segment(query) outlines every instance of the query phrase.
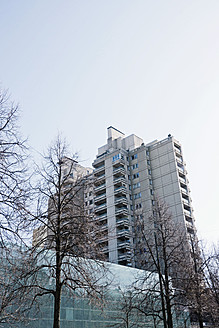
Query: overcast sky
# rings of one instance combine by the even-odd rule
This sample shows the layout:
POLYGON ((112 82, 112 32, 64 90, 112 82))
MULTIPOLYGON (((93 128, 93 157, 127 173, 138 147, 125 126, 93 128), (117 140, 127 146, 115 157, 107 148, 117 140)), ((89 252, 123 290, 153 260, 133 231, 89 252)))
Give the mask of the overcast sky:
POLYGON ((111 125, 128 135, 133 133, 143 138, 146 144, 155 139, 164 139, 170 133, 181 142, 186 163, 199 235, 210 242, 218 240, 219 222, 218 208, 219 204, 219 177, 218 173, 219 155, 219 139, 218 135, 219 113, 219 0, 187 0, 183 1, 159 0, 77 0, 0 0, 0 77, 2 87, 9 89, 13 99, 20 104, 22 110, 21 127, 23 135, 28 136, 30 145, 41 153, 60 130, 70 143, 73 151, 79 151, 82 162, 90 166, 97 152, 97 148, 106 142, 106 128, 111 125))

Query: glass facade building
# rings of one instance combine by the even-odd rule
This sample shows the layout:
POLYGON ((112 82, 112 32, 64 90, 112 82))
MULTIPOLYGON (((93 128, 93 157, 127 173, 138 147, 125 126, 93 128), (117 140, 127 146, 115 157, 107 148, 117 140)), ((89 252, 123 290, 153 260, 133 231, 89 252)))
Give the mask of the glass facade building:
MULTIPOLYGON (((142 270, 137 269, 114 264, 107 263, 109 275, 108 278, 112 282, 110 286, 106 291, 104 301, 98 304, 91 300, 83 297, 78 293, 76 291, 74 294, 70 293, 63 289, 61 304, 60 321, 60 328, 102 328, 113 327, 121 328, 129 327, 136 328, 145 327, 150 328, 155 327, 159 328, 163 327, 163 323, 158 321, 154 325, 155 319, 153 316, 146 316, 141 314, 136 310, 130 311, 129 306, 125 307, 124 295, 131 295, 132 290, 127 288, 129 286, 135 281, 137 276, 142 274, 142 270)), ((29 327, 30 328, 49 328, 53 327, 53 306, 54 300, 52 295, 47 295, 39 298, 40 303, 34 306, 28 314, 26 322, 19 322, 12 324, 0 324, 1 327, 8 328, 14 327, 19 328, 29 327)), ((183 315, 178 316, 178 320, 175 316, 175 323, 174 327, 179 328, 190 327, 188 320, 188 313, 183 312, 183 315)), ((43 274, 43 278, 45 281, 45 287, 50 283, 52 288, 51 279, 47 275, 43 274)), ((153 279, 157 279, 156 273, 154 274, 153 279)), ((157 307, 161 307, 159 303, 157 307)))

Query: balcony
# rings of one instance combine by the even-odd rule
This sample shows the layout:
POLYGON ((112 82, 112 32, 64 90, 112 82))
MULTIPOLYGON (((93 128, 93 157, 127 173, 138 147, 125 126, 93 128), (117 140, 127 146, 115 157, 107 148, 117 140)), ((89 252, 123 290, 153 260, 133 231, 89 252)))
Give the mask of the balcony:
POLYGON ((125 173, 125 170, 123 166, 119 167, 118 167, 113 170, 113 174, 114 176, 119 175, 125 175, 126 171, 125 173))
POLYGON ((99 174, 100 175, 102 171, 103 173, 105 169, 105 165, 104 164, 100 166, 99 165, 96 169, 95 167, 94 174, 95 176, 99 174))
POLYGON ((126 197, 124 195, 123 197, 115 198, 115 205, 127 205, 128 203, 128 201, 126 197))
POLYGON ((191 216, 187 215, 185 215, 185 219, 187 223, 188 222, 193 225, 193 220, 191 216))
POLYGON ((187 184, 186 186, 186 181, 182 180, 184 179, 179 178, 180 182, 180 187, 183 189, 180 189, 186 193, 188 193, 187 184))
POLYGON ((95 220, 101 222, 105 220, 106 220, 107 216, 107 212, 104 212, 104 213, 97 216, 96 216, 95 220))
POLYGON ((130 250, 131 247, 130 242, 130 241, 125 240, 127 241, 122 241, 118 242, 117 240, 117 248, 120 249, 125 249, 123 248, 128 249, 130 250))
POLYGON ((122 158, 121 158, 119 159, 118 159, 112 163, 114 168, 117 167, 124 166, 125 162, 126 161, 122 158))
POLYGON ((124 207, 117 208, 115 212, 116 217, 117 216, 122 215, 126 215, 127 217, 128 213, 128 208, 123 206, 124 207))
POLYGON ((106 188, 106 184, 104 183, 100 185, 98 185, 98 186, 94 188, 95 192, 98 192, 104 190, 106 188))
POLYGON ((104 243, 108 241, 108 234, 107 234, 103 236, 98 240, 98 244, 104 243))
POLYGON ((94 207, 95 213, 98 213, 106 210, 107 206, 107 205, 108 204, 104 203, 99 205, 94 207))
POLYGON ((99 226, 99 231, 107 231, 108 229, 108 224, 107 223, 99 226))
POLYGON ((105 180, 105 173, 99 176, 95 177, 95 182, 94 180, 95 185, 99 184, 103 181, 101 180, 105 180))
POLYGON ((92 166, 96 169, 100 168, 100 167, 104 166, 105 161, 104 160, 103 158, 97 158, 97 160, 96 158, 92 164, 92 166))
POLYGON ((130 260, 131 258, 131 252, 126 252, 124 253, 118 254, 118 259, 119 261, 130 260))
POLYGON ((183 205, 184 211, 186 215, 191 216, 191 207, 187 204, 184 203, 183 205))
POLYGON ((185 181, 187 180, 180 177, 179 178, 180 183, 184 184, 184 186, 187 182, 185 181))
POLYGON ((117 219, 116 221, 116 225, 117 227, 121 226, 125 226, 128 227, 130 223, 128 217, 124 217, 124 218, 117 219))
POLYGON ((104 246, 102 249, 103 252, 105 253, 109 251, 109 250, 108 246, 104 246))
POLYGON ((128 228, 124 228, 126 229, 117 230, 117 237, 124 237, 129 238, 130 236, 130 232, 128 228))
POLYGON ((104 193, 95 197, 95 203, 97 203, 105 199, 106 197, 106 193, 104 193))
POLYGON ((184 204, 189 206, 190 204, 189 200, 187 200, 183 198, 182 197, 183 203, 184 204))
POLYGON ((114 189, 114 194, 117 195, 126 195, 127 191, 126 187, 125 186, 121 186, 114 189))
POLYGON ((174 148, 177 153, 181 154, 181 146, 176 143, 174 143, 174 148))
POLYGON ((120 184, 125 183, 127 182, 126 178, 123 176, 116 178, 113 180, 114 185, 116 185, 120 184))

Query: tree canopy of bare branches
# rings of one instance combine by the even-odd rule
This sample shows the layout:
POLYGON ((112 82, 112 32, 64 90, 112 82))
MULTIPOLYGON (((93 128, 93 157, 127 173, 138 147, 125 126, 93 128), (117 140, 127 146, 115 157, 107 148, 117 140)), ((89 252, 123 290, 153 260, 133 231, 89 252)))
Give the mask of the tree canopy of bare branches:
POLYGON ((180 315, 186 314, 186 302, 183 288, 184 282, 187 278, 185 273, 187 266, 191 265, 190 258, 190 251, 185 230, 181 225, 174 222, 166 204, 157 198, 152 214, 146 221, 143 216, 139 216, 135 223, 136 233, 136 258, 139 265, 146 270, 139 281, 141 284, 137 286, 135 291, 143 295, 138 309, 146 315, 152 315, 158 321, 162 321, 164 328, 174 328, 174 320, 177 320, 177 310, 180 315), (156 272, 159 278, 153 281, 151 277, 156 272), (147 283, 150 279, 150 284, 147 283))
POLYGON ((101 278, 104 273, 104 267, 103 263, 99 261, 100 255, 96 241, 97 233, 93 219, 85 213, 84 209, 83 188, 88 179, 82 167, 73 159, 69 155, 65 141, 59 137, 49 148, 41 168, 38 167, 39 180, 38 191, 38 203, 37 214, 34 220, 36 227, 34 235, 32 254, 36 259, 36 269, 35 276, 44 268, 54 281, 55 288, 42 286, 42 284, 38 284, 38 292, 35 297, 51 293, 54 297, 54 328, 60 328, 60 309, 61 295, 63 287, 73 291, 78 290, 97 299, 101 297, 103 288, 103 280, 101 278))
POLYGON ((25 205, 28 200, 28 192, 25 161, 26 155, 26 145, 19 132, 18 121, 18 117, 19 111, 18 106, 11 102, 7 92, 0 90, 0 241, 2 245, 7 240, 11 240, 19 236, 20 229, 24 226, 25 220, 25 205))

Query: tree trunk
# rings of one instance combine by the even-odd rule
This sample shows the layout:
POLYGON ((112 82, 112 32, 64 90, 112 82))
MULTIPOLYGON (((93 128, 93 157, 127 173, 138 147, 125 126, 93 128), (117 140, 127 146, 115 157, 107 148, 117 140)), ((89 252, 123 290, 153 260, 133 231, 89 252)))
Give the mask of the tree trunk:
POLYGON ((160 290, 161 302, 162 308, 163 320, 164 328, 167 328, 166 311, 164 299, 163 287, 162 280, 162 274, 160 264, 159 254, 157 242, 156 234, 154 235, 155 239, 155 246, 156 250, 157 264, 159 279, 160 290))
MULTIPOLYGON (((60 316, 61 298, 61 291, 62 287, 61 280, 61 269, 60 252, 58 251, 56 251, 56 286, 54 296, 55 296, 54 305, 54 317, 53 328, 60 328, 60 316)), ((58 239, 58 249, 60 245, 59 241, 59 237, 58 239)))
POLYGON ((56 285, 55 299, 54 304, 54 317, 53 328, 60 328, 60 313, 61 297, 61 286, 57 287, 56 285))
POLYGON ((204 327, 203 323, 203 319, 201 314, 199 314, 198 317, 199 323, 199 327, 202 328, 204 327))

